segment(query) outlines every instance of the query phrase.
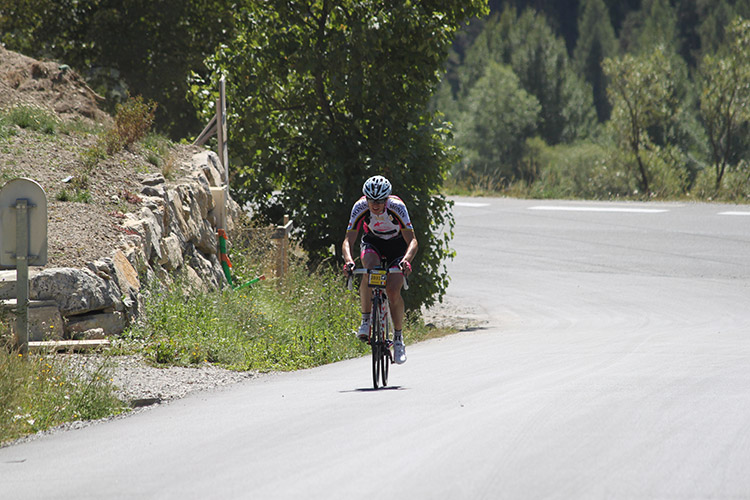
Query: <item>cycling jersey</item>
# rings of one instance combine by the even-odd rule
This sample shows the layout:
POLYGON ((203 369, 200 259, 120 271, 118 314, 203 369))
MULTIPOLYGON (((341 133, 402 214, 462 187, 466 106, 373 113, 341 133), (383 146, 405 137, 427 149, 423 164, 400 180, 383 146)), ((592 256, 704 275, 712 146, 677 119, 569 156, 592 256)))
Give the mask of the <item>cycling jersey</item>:
POLYGON ((386 201, 384 212, 379 215, 375 214, 370 211, 366 197, 362 196, 354 205, 352 209, 347 231, 356 230, 363 228, 366 234, 385 240, 396 238, 401 236, 401 229, 413 229, 406 206, 402 200, 396 196, 390 195, 386 201))

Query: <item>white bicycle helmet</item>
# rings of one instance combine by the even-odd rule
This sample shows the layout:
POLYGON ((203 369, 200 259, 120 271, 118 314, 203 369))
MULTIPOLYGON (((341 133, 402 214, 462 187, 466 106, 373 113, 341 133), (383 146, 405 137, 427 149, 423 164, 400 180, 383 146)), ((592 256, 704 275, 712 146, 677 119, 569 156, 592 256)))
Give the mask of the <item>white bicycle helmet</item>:
POLYGON ((362 193, 368 198, 374 200, 385 200, 392 193, 392 187, 390 182, 385 177, 377 175, 366 180, 363 186, 362 193))

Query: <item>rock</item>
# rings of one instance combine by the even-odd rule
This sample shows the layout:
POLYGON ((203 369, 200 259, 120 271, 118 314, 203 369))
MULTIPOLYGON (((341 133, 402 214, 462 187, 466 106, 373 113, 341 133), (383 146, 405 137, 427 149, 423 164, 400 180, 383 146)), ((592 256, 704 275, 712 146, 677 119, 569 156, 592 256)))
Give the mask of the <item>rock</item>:
POLYGON ((151 209, 144 207, 137 216, 131 213, 126 214, 126 219, 122 225, 129 232, 134 233, 141 237, 143 242, 144 253, 150 261, 153 255, 158 261, 162 259, 161 239, 163 231, 160 219, 155 216, 151 209))
POLYGON ((158 173, 156 174, 152 174, 147 176, 143 179, 141 183, 146 186, 153 186, 162 185, 166 182, 165 178, 162 174, 158 173))
POLYGON ((178 238, 174 233, 163 240, 163 247, 165 258, 164 266, 169 270, 175 270, 179 268, 183 265, 183 259, 182 248, 178 238))
POLYGON ((152 197, 163 197, 165 193, 163 186, 144 186, 140 191, 142 195, 152 197))
POLYGON ((72 337, 76 339, 83 338, 84 332, 89 332, 99 328, 104 336, 108 336, 117 335, 123 332, 126 326, 126 322, 122 313, 117 311, 112 312, 98 312, 79 315, 74 315, 66 317, 66 332, 72 337))
POLYGON ((120 291, 113 281, 104 279, 88 269, 60 268, 44 269, 30 280, 29 293, 30 298, 36 300, 51 300, 55 302, 63 316, 86 313, 116 306, 122 307, 119 299, 120 291))
POLYGON ((208 220, 203 219, 199 233, 199 238, 194 243, 197 248, 206 256, 216 254, 218 251, 218 241, 215 227, 210 224, 208 220))
POLYGON ((119 287, 123 294, 128 293, 132 294, 137 293, 140 289, 140 283, 138 277, 138 273, 121 250, 118 250, 113 253, 112 261, 116 279, 119 287))
POLYGON ((166 195, 168 204, 172 217, 170 221, 170 232, 182 234, 185 241, 193 241, 199 238, 199 228, 196 216, 200 212, 189 190, 186 186, 182 185, 173 190, 169 190, 166 195))
POLYGON ((224 169, 219 160, 218 155, 211 151, 204 151, 193 156, 193 171, 201 170, 207 179, 211 187, 220 187, 224 182, 224 169))

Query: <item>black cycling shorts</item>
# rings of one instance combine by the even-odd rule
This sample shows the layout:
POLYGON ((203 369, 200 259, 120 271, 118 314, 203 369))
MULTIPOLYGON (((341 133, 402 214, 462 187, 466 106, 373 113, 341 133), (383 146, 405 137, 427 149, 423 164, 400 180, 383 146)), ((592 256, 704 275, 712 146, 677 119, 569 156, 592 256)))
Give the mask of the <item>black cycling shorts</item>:
POLYGON ((390 267, 398 266, 407 249, 407 244, 402 236, 388 240, 375 237, 369 234, 365 234, 362 239, 361 244, 361 259, 367 253, 373 252, 377 254, 382 258, 386 258, 390 267))

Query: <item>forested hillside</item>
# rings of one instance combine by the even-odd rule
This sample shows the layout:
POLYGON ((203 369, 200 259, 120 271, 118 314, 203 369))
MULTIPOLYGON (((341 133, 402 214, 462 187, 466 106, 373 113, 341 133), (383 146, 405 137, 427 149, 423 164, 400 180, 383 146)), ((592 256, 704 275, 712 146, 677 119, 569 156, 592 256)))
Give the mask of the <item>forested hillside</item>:
POLYGON ((750 195, 750 138, 747 131, 750 114, 750 23, 750 0, 648 0, 638 1, 586 0, 538 1, 490 1, 491 14, 472 23, 457 36, 444 79, 432 104, 454 124, 455 140, 464 157, 452 170, 452 182, 467 187, 510 191, 533 196, 558 197, 684 197, 746 201, 750 195))

